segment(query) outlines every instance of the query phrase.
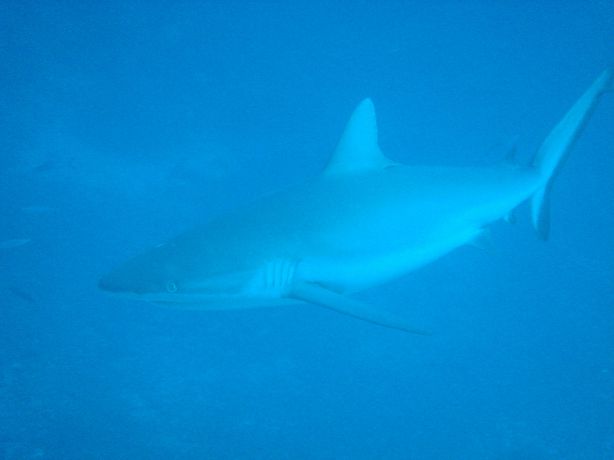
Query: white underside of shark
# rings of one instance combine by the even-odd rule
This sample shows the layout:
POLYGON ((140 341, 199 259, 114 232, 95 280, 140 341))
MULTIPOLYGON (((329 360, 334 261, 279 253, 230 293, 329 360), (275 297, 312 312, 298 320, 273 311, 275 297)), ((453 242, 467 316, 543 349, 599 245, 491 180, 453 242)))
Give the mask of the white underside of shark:
POLYGON ((329 164, 320 176, 281 192, 264 197, 130 260, 103 278, 100 283, 102 289, 145 300, 184 308, 213 309, 243 308, 305 302, 324 307, 384 326, 420 333, 403 319, 352 298, 352 293, 396 279, 466 244, 474 242, 494 222, 507 216, 524 201, 531 200, 532 222, 544 240, 549 232, 548 204, 552 181, 602 93, 611 86, 612 70, 607 70, 595 81, 546 138, 530 166, 524 167, 508 162, 489 168, 414 167, 395 163, 384 156, 378 147, 376 119, 372 102, 367 98, 355 110, 329 164))

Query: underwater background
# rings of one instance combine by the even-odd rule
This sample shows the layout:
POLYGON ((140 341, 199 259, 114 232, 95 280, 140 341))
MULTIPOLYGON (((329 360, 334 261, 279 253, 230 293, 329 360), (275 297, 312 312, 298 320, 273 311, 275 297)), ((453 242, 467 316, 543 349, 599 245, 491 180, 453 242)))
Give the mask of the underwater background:
POLYGON ((614 95, 606 93, 557 180, 552 196, 552 232, 548 243, 539 242, 530 225, 527 205, 521 207, 516 225, 494 224, 492 250, 464 247, 398 281, 360 294, 369 302, 403 314, 434 333, 424 338, 378 327, 313 306, 209 312, 169 310, 108 296, 97 289, 98 277, 126 258, 255 197, 317 175, 326 163, 354 106, 365 96, 374 98, 383 152, 407 164, 476 165, 498 163, 514 143, 521 161, 527 163, 550 129, 604 68, 614 62, 614 5, 611 1, 298 2, 197 1, 1 1, 0 15, 0 459, 614 459, 614 95))

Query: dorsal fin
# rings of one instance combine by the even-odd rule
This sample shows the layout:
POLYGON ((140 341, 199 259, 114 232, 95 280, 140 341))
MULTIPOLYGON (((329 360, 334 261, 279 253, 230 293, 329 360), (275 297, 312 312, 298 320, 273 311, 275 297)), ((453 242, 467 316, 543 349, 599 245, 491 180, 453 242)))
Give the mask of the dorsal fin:
POLYGON ((380 169, 394 163, 383 155, 378 146, 378 137, 375 110, 371 99, 367 98, 362 101, 354 111, 349 120, 334 153, 324 172, 333 174, 344 173, 354 173, 380 169))

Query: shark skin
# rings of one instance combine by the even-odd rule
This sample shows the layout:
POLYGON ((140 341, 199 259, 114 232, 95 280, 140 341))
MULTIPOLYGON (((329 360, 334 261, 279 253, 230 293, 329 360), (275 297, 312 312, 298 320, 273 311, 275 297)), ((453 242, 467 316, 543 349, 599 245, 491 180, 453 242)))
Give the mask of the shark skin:
POLYGON ((549 134, 530 166, 522 167, 508 162, 489 168, 452 168, 401 165, 385 157, 379 149, 374 107, 370 99, 363 100, 352 115, 330 162, 321 175, 283 191, 263 197, 241 208, 218 217, 207 224, 128 260, 100 280, 100 288, 113 293, 178 308, 226 309, 310 303, 380 325, 419 334, 424 332, 407 323, 406 319, 353 299, 351 294, 398 278, 480 237, 494 221, 506 218, 523 202, 531 199, 533 222, 536 229, 545 239, 548 229, 548 204, 552 181, 602 94, 611 87, 612 73, 611 68, 602 73, 549 134))

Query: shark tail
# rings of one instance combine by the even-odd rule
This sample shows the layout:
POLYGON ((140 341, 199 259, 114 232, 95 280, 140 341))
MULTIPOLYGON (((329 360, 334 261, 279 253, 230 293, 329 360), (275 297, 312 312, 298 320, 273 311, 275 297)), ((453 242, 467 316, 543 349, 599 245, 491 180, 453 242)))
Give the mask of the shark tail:
POLYGON ((542 178, 542 185, 534 194, 531 199, 531 216, 533 225, 540 238, 544 240, 548 238, 550 226, 549 206, 552 184, 575 142, 595 108, 602 94, 612 89, 613 69, 609 68, 602 73, 576 102, 557 125, 553 128, 540 147, 535 156, 532 164, 537 170, 542 178))

